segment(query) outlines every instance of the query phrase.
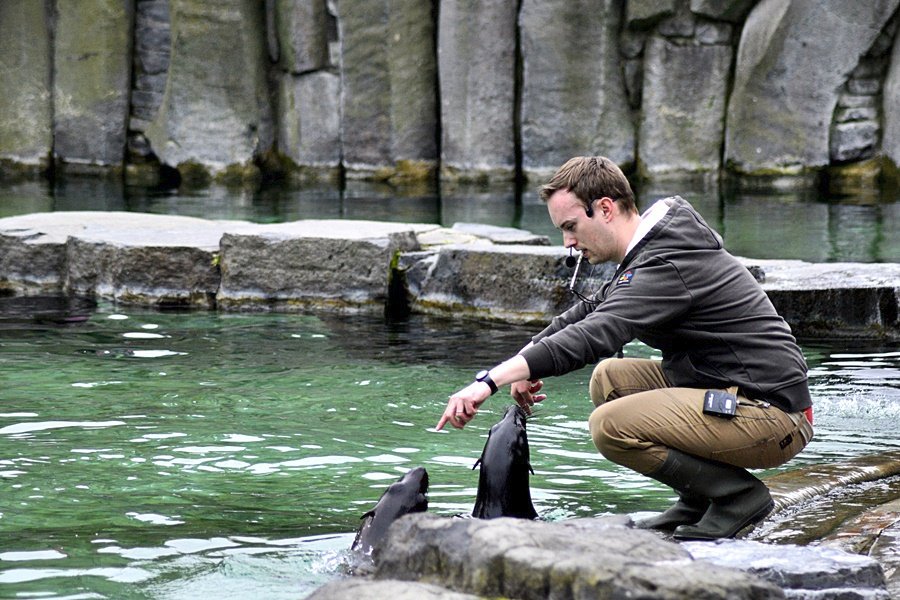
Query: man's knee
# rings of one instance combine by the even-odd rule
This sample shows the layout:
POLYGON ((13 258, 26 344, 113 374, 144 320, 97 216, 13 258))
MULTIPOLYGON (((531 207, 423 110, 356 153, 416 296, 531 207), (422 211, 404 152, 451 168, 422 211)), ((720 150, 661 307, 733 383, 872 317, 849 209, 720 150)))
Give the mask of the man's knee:
POLYGON ((604 405, 595 409, 589 417, 589 429, 596 448, 604 457, 621 465, 621 457, 626 453, 634 450, 633 441, 618 428, 616 419, 610 414, 609 405, 604 405))
POLYGON ((600 453, 606 456, 605 450, 609 442, 613 438, 610 434, 610 425, 608 421, 601 413, 600 406, 591 413, 589 420, 589 430, 595 446, 600 453))
POLYGON ((589 428, 593 442, 598 451, 607 459, 615 463, 645 474, 654 470, 665 458, 668 449, 648 441, 643 441, 636 435, 627 431, 627 418, 617 410, 614 402, 597 407, 589 417, 589 428))
POLYGON ((616 390, 614 373, 616 369, 617 363, 621 360, 614 358, 606 358, 598 363, 594 369, 589 384, 589 389, 590 397, 594 406, 599 406, 608 401, 616 390))

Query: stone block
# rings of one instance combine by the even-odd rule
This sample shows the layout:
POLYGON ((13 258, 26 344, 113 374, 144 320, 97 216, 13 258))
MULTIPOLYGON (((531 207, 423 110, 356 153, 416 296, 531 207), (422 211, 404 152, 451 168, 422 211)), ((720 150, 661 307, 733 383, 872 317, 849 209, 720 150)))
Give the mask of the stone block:
POLYGON ((441 3, 438 27, 438 60, 441 97, 441 163, 445 179, 477 178, 480 174, 495 179, 511 179, 515 172, 515 93, 517 4, 506 0, 487 0, 479 2, 464 0, 446 0, 441 3))
POLYGON ((881 80, 878 78, 854 78, 847 80, 847 91, 852 94, 859 95, 866 95, 875 96, 881 92, 881 80))
POLYGON ((31 170, 47 169, 52 147, 52 120, 50 35, 47 25, 45 3, 32 0, 6 0, 0 3, 0 55, 2 62, 0 69, 0 167, 4 161, 31 170))
POLYGON ((863 95, 841 94, 838 100, 837 106, 840 108, 877 108, 879 103, 875 97, 868 95, 863 95))
POLYGON ((275 0, 275 25, 279 51, 278 57, 279 67, 285 72, 297 74, 330 67, 328 44, 328 15, 325 0, 275 0))
POLYGON ((673 38, 692 38, 695 32, 696 18, 683 5, 676 10, 675 14, 664 19, 657 25, 656 32, 661 36, 673 38))
POLYGON ((879 338, 897 331, 900 325, 900 265, 890 264, 830 263, 810 263, 799 261, 756 260, 766 273, 766 280, 763 287, 776 309, 790 325, 795 335, 809 337, 879 338))
POLYGON ((133 3, 120 0, 86 0, 82 2, 63 2, 57 4, 53 59, 54 156, 63 164, 121 168, 124 159, 131 81, 131 48, 133 13, 133 3))
POLYGON ((725 23, 721 23, 699 22, 695 28, 695 38, 699 43, 712 45, 715 44, 730 44, 734 28, 731 24, 725 23))
POLYGON ((724 134, 728 77, 731 69, 732 49, 726 45, 677 44, 659 36, 653 36, 648 40, 644 64, 642 117, 639 132, 640 163, 643 171, 652 177, 669 173, 715 171, 720 167, 721 140, 724 134))
POLYGON ((833 161, 840 162, 863 159, 872 156, 878 143, 880 128, 876 121, 857 121, 846 123, 839 123, 832 126, 830 144, 830 156, 833 161))
POLYGON ((478 223, 466 223, 458 222, 453 225, 453 231, 458 231, 485 239, 495 244, 506 245, 528 245, 549 246, 550 242, 548 237, 543 235, 535 235, 530 232, 516 228, 495 226, 478 223))
POLYGON ((627 28, 648 28, 661 20, 674 14, 676 9, 676 0, 628 0, 627 3, 625 19, 627 28))
POLYGON ((0 290, 20 294, 29 294, 61 291, 64 283, 66 262, 65 245, 67 227, 48 226, 46 222, 47 213, 40 213, 0 219, 0 290))
POLYGON ((219 282, 219 274, 215 262, 216 248, 201 248, 193 245, 187 240, 181 246, 156 246, 147 244, 111 243, 106 240, 73 237, 68 241, 66 250, 67 266, 66 290, 70 293, 101 297, 130 305, 162 307, 190 307, 210 309, 215 308, 215 295, 219 282))
POLYGON ((733 88, 729 101, 725 142, 725 159, 734 170, 745 173, 791 174, 826 166, 830 163, 829 130, 835 105, 846 78, 875 40, 900 2, 891 0, 863 4, 832 0, 817 2, 792 2, 788 0, 767 0, 756 5, 745 22, 739 44, 733 88))
POLYGON ((132 304, 214 307, 214 295, 220 281, 215 257, 219 248, 219 240, 226 229, 236 231, 256 227, 250 223, 211 221, 188 217, 98 211, 94 212, 63 212, 25 215, 0 219, 0 286, 21 293, 57 291, 100 297, 132 304))
POLYGON ((853 598, 861 600, 888 600, 890 596, 885 586, 884 574, 878 562, 866 556, 862 556, 833 548, 782 544, 776 546, 745 540, 724 540, 716 544, 689 542, 681 544, 696 560, 725 567, 743 570, 778 585, 788 598, 814 598, 818 600, 843 600, 853 598))
POLYGON ((300 310, 317 307, 341 310, 383 311, 388 297, 388 286, 392 263, 401 252, 418 250, 416 232, 431 229, 435 226, 339 220, 306 220, 289 223, 259 226, 257 230, 240 233, 227 233, 222 237, 220 263, 222 278, 217 300, 220 307, 227 309, 263 309, 300 310))
POLYGON ((320 71, 303 75, 282 74, 279 79, 279 100, 277 104, 278 150, 298 166, 336 169, 340 164, 340 79, 338 75, 327 71, 320 71))
POLYGON ((876 107, 868 107, 864 108, 840 108, 836 109, 834 119, 836 123, 843 123, 855 121, 876 121, 878 118, 878 111, 876 107))
POLYGON ((256 0, 224 0, 213 2, 198 0, 170 0, 172 49, 165 95, 155 119, 145 132, 161 162, 172 167, 198 167, 214 176, 233 166, 246 166, 272 146, 274 133, 266 76, 267 62, 263 32, 264 6, 256 0))
POLYGON ((734 23, 739 23, 743 22, 747 15, 757 2, 759 0, 690 0, 690 9, 693 13, 716 20, 726 21, 734 23))
MULTIPOLYGON (((467 244, 448 244, 440 247, 436 257, 426 257, 430 265, 427 276, 420 284, 420 292, 411 304, 411 311, 429 314, 461 316, 524 323, 545 323, 548 319, 570 307, 577 300, 568 288, 573 271, 563 264, 567 253, 562 246, 496 245, 485 241, 467 244), (530 290, 529 294, 523 294, 522 289, 530 290)), ((589 290, 599 286, 599 281, 612 275, 612 265, 605 265, 597 268, 590 281, 578 281, 580 288, 589 290)))
POLYGON ((343 161, 350 177, 389 177, 397 175, 399 161, 437 166, 437 81, 433 2, 417 0, 341 0, 336 6, 341 33, 343 161))
POLYGON ((254 228, 253 224, 238 222, 220 222, 188 217, 111 212, 107 213, 73 213, 70 218, 84 224, 82 229, 70 231, 66 244, 66 269, 65 288, 67 292, 105 298, 132 305, 213 308, 220 278, 217 258, 220 238, 226 230, 239 231, 244 228, 254 228))
POLYGON ((523 0, 519 17, 522 53, 521 145, 523 170, 529 179, 544 179, 570 158, 579 155, 604 155, 620 165, 632 165, 635 157, 635 128, 628 101, 618 48, 619 29, 622 18, 621 4, 612 0, 523 0))

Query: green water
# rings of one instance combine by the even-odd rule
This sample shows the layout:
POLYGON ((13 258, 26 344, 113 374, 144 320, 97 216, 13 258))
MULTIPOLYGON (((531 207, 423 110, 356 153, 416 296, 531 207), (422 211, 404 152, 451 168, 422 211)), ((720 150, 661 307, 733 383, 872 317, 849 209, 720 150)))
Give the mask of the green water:
MULTIPOLYGON (((430 511, 447 515, 472 511, 478 474, 471 469, 483 446, 486 433, 508 403, 498 395, 465 431, 433 432, 448 394, 470 381, 474 372, 521 347, 530 331, 525 328, 416 318, 392 325, 374 317, 150 312, 101 305, 85 323, 61 327, 18 322, 0 325, 0 597, 131 598, 296 598, 345 571, 347 550, 362 513, 373 505, 387 485, 412 466, 425 466, 430 476, 430 511)), ((605 461, 594 450, 587 432, 587 370, 546 382, 550 398, 527 424, 535 473, 531 486, 536 507, 543 518, 552 519, 663 509, 672 496, 658 484, 605 461)), ((817 405, 817 436, 809 448, 785 468, 898 447, 895 424, 900 413, 900 348, 806 347, 817 405)), ((649 348, 633 344, 626 354, 651 357, 649 348)))

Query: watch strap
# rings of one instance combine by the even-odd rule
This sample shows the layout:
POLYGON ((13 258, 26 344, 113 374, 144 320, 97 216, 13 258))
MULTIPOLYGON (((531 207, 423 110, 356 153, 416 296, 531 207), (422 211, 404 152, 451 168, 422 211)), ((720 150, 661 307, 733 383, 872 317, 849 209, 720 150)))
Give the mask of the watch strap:
POLYGON ((487 370, 483 370, 476 374, 476 381, 482 382, 486 383, 489 387, 491 391, 491 395, 495 394, 499 388, 490 376, 489 371, 487 370))

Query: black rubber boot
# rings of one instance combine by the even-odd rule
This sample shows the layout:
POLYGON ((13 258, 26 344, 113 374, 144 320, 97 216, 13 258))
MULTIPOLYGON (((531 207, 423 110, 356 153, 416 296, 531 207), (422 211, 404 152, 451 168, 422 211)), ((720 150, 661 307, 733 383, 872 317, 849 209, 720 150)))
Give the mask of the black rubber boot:
POLYGON ((710 499, 710 506, 695 524, 681 524, 674 529, 674 538, 679 539, 709 540, 734 537, 740 530, 765 518, 774 507, 768 488, 745 469, 689 455, 670 448, 666 461, 659 470, 650 476, 676 489, 680 494, 710 499))
POLYGON ((664 531, 674 531, 679 525, 688 525, 696 523, 701 519, 711 504, 708 499, 697 495, 691 491, 691 480, 698 476, 699 472, 696 465, 692 465, 681 458, 689 455, 670 449, 666 459, 662 465, 648 476, 674 488, 679 493, 679 500, 671 507, 659 515, 635 522, 635 527, 645 529, 654 529, 664 531))
POLYGON ((701 519, 711 504, 707 499, 684 495, 680 495, 679 500, 672 506, 660 514, 655 516, 640 520, 635 522, 635 527, 643 529, 652 529, 664 531, 674 531, 679 525, 688 525, 696 523, 701 519))

